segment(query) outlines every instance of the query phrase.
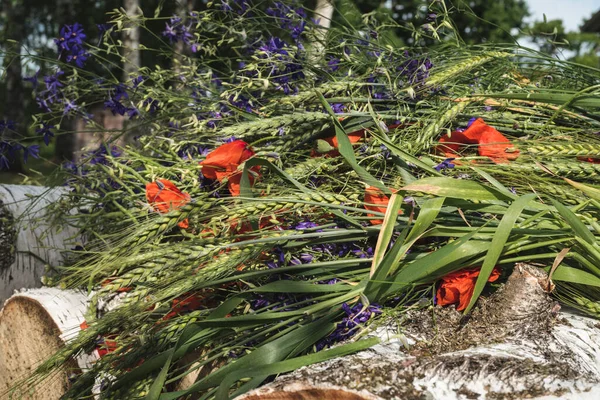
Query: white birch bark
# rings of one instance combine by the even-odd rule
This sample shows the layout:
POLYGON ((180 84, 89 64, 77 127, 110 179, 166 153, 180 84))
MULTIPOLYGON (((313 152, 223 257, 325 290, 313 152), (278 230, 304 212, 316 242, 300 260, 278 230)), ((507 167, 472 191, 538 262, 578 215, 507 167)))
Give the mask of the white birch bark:
POLYGON ((0 215, 4 215, 0 220, 0 253, 3 257, 0 261, 0 305, 17 289, 38 287, 42 285, 41 279, 45 272, 46 265, 55 266, 59 265, 62 259, 61 252, 67 245, 68 240, 76 235, 75 230, 69 227, 55 227, 51 226, 46 210, 47 205, 57 201, 63 191, 62 188, 50 189, 45 187, 21 185, 0 185, 0 215))
POLYGON ((319 28, 316 32, 312 48, 312 58, 314 63, 320 63, 322 59, 325 46, 327 33, 331 25, 331 22, 334 10, 334 0, 318 0, 316 6, 314 14, 314 19, 318 21, 319 28))
POLYGON ((593 400, 600 398, 600 326, 596 320, 567 311, 556 314, 556 305, 540 288, 539 277, 532 274, 522 274, 519 284, 514 285, 513 275, 506 285, 475 311, 471 321, 461 328, 459 313, 446 309, 435 310, 436 318, 432 321, 433 310, 424 310, 399 323, 393 321, 377 329, 372 335, 381 338, 381 343, 367 350, 348 356, 305 367, 278 378, 272 383, 239 397, 238 400, 345 399, 361 400, 372 399, 421 399, 442 400, 483 399, 593 400))
MULTIPOLYGON (((122 32, 123 50, 124 63, 123 72, 123 82, 129 81, 130 75, 138 71, 141 65, 141 57, 139 48, 140 42, 140 30, 138 26, 135 22, 127 24, 122 32)), ((139 0, 124 0, 124 8, 129 18, 134 19, 138 18, 140 14, 140 5, 139 0)))

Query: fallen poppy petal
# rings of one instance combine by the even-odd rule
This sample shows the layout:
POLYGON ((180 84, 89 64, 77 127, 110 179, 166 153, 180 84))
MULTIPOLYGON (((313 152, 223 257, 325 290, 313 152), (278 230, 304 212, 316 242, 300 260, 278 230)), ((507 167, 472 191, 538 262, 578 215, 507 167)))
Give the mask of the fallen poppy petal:
MULTIPOLYGON (((443 306, 459 303, 455 310, 461 311, 467 308, 474 291, 475 284, 480 272, 480 268, 473 268, 460 270, 449 274, 441 278, 441 283, 438 288, 436 294, 436 305, 443 306)), ((500 277, 500 271, 498 268, 494 268, 487 282, 494 282, 500 277)))
MULTIPOLYGON (((373 187, 368 187, 365 191, 364 201, 371 204, 365 204, 364 208, 368 210, 373 211, 384 213, 386 212, 389 201, 389 197, 383 193, 380 189, 373 187)), ((383 223, 383 219, 376 219, 370 219, 371 224, 376 225, 383 223)), ((370 217, 375 217, 375 214, 366 214, 370 217)), ((398 213, 400 215, 403 213, 401 209, 398 213)))

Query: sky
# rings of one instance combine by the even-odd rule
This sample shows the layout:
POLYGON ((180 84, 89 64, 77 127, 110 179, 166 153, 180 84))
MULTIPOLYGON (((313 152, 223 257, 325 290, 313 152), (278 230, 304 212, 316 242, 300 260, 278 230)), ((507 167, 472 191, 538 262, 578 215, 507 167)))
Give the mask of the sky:
POLYGON ((563 19, 563 25, 567 31, 576 31, 582 23, 583 19, 589 18, 592 14, 600 9, 600 0, 527 0, 531 16, 525 21, 530 22, 537 20, 543 20, 543 14, 545 13, 548 20, 559 19, 563 19))

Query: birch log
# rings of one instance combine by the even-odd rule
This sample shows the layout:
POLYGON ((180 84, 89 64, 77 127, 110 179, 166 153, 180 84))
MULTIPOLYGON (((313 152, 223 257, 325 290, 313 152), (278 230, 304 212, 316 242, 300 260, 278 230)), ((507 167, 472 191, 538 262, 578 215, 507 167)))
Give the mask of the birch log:
MULTIPOLYGON (((5 398, 12 387, 21 380, 29 377, 35 367, 55 353, 68 341, 75 337, 79 331, 87 306, 87 297, 81 292, 69 290, 61 290, 54 288, 27 289, 14 295, 6 301, 0 313, 0 398, 5 398)), ((50 400, 59 399, 65 392, 69 384, 69 376, 89 367, 95 357, 81 353, 74 362, 70 362, 48 378, 34 387, 28 387, 17 393, 13 393, 15 399, 50 400)))
POLYGON ((0 185, 0 306, 16 289, 40 287, 46 265, 57 266, 61 260, 61 250, 65 248, 67 240, 75 235, 75 230, 68 228, 51 227, 45 209, 47 205, 58 200, 63 189, 49 189, 44 187, 21 185, 0 185))
POLYGON ((422 311, 409 312, 403 320, 392 322, 377 329, 375 334, 383 341, 371 349, 352 355, 305 367, 278 378, 272 383, 239 397, 238 400, 335 399, 353 400, 382 399, 418 399, 447 400, 470 399, 571 399, 594 400, 600 398, 600 326, 597 321, 568 312, 558 313, 558 307, 543 290, 549 283, 537 268, 518 264, 513 274, 502 288, 487 300, 481 300, 471 319, 463 326, 461 322, 461 314, 453 310, 439 308, 422 311))

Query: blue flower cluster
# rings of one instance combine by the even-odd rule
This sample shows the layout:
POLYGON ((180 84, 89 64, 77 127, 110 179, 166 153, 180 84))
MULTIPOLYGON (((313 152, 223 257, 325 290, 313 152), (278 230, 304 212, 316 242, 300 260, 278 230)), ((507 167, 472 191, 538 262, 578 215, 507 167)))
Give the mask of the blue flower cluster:
POLYGON ((110 109, 113 114, 125 115, 126 114, 132 119, 139 115, 139 111, 134 106, 127 107, 121 102, 124 100, 128 100, 129 96, 127 92, 127 87, 124 83, 119 83, 112 88, 110 92, 108 100, 104 102, 104 109, 110 109))
POLYGON ((407 50, 404 55, 408 59, 398 66, 397 69, 407 80, 409 84, 417 86, 422 85, 429 76, 429 72, 433 65, 428 57, 411 57, 410 53, 407 50))
POLYGON ((17 128, 13 120, 0 120, 0 170, 5 170, 10 168, 11 159, 13 161, 19 151, 23 151, 23 157, 25 164, 28 160, 28 157, 39 158, 39 146, 37 145, 26 146, 10 141, 1 138, 6 130, 11 130, 13 131, 17 128))
POLYGON ((261 44, 255 54, 259 59, 263 60, 263 64, 268 70, 272 81, 278 85, 276 89, 281 89, 286 95, 299 90, 294 86, 294 82, 304 78, 303 66, 301 60, 302 48, 298 46, 298 50, 294 54, 290 54, 291 47, 283 40, 277 37, 272 37, 261 44))
POLYGON ((334 344, 348 339, 357 333, 361 325, 363 325, 372 318, 382 312, 380 306, 376 304, 372 304, 368 306, 364 306, 360 301, 351 307, 346 303, 342 303, 342 309, 346 315, 341 322, 338 323, 334 331, 328 336, 317 342, 316 347, 317 351, 319 351, 326 347, 330 347, 334 344))
POLYGON ((82 68, 89 57, 89 52, 83 47, 86 36, 80 23, 74 23, 76 24, 63 26, 60 31, 60 37, 54 40, 60 54, 65 56, 67 62, 74 63, 77 67, 82 68))
POLYGON ((163 37, 167 38, 170 43, 175 43, 181 40, 183 42, 191 47, 191 51, 195 53, 198 49, 198 44, 194 40, 194 36, 191 32, 192 26, 194 22, 195 18, 194 19, 195 14, 192 14, 192 20, 186 23, 182 18, 175 16, 171 18, 169 22, 165 24, 165 29, 162 33, 163 37))
POLYGON ((447 158, 439 164, 433 168, 439 172, 445 169, 450 169, 456 167, 454 166, 456 165, 451 162, 456 158, 447 158))
POLYGON ((305 29, 307 16, 306 11, 300 7, 293 7, 282 2, 276 1, 273 6, 268 8, 266 11, 267 14, 277 19, 280 25, 280 27, 290 32, 291 36, 297 43, 305 29))

